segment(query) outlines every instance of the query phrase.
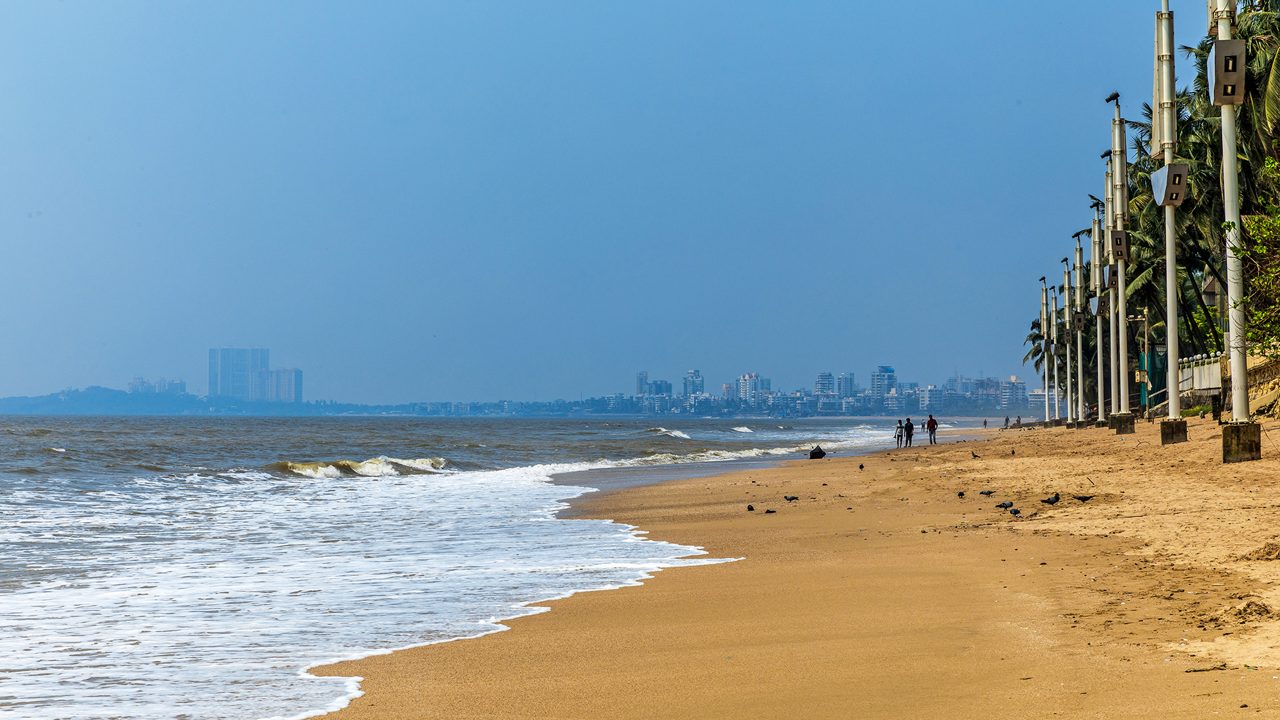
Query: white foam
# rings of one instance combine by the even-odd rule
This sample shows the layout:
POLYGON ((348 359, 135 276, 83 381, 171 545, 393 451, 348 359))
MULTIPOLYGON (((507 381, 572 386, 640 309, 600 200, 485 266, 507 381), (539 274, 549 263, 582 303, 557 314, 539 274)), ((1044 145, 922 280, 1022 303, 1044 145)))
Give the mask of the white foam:
MULTIPOLYGON (((352 657, 501 630, 497 620, 539 611, 527 601, 635 584, 663 567, 708 562, 700 549, 647 540, 634 528, 604 521, 555 519, 564 499, 589 490, 549 484, 550 475, 602 466, 597 462, 448 474, 282 478, 250 471, 140 479, 109 492, 45 506, 36 516, 24 506, 0 497, 0 519, 5 527, 0 565, 31 562, 30 549, 57 542, 58 552, 44 560, 57 574, 6 593, 0 607, 0 657, 5 658, 4 693, 23 701, 20 717, 35 720, 58 718, 302 718, 344 706, 359 690, 351 678, 311 678, 299 668, 318 659, 352 657)), ((0 706, 0 717, 18 716, 0 706)))

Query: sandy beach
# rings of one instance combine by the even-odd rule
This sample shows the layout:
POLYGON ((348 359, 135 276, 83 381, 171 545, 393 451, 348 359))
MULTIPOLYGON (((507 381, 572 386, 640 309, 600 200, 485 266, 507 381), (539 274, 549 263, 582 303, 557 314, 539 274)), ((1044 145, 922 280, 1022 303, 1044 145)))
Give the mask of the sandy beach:
POLYGON ((1223 466, 1218 425, 1193 418, 1186 445, 1160 447, 1158 424, 1139 423, 1137 435, 1118 437, 1106 429, 993 431, 989 438, 670 482, 589 496, 575 506, 575 513, 638 525, 654 538, 705 547, 714 558, 743 558, 736 562, 663 571, 639 587, 584 594, 545 604, 551 611, 511 621, 511 631, 316 668, 315 675, 361 676, 364 695, 328 718, 339 720, 426 718, 1027 718, 1199 718, 1219 716, 1280 716, 1280 561, 1280 503, 1274 488, 1280 472, 1280 427, 1266 425, 1263 462, 1223 466), (994 506, 1007 499, 1023 512, 1020 519, 994 506), (1057 491, 1062 499, 1054 506, 1040 502, 1057 491))

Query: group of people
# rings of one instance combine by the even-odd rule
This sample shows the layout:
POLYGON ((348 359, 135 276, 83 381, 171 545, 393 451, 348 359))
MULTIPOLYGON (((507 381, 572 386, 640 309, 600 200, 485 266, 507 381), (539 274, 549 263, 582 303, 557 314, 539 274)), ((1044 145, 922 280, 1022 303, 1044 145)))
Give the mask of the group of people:
MULTIPOLYGON (((910 417, 907 417, 905 423, 899 419, 896 430, 895 437, 899 448, 912 446, 915 427, 910 417)), ((931 413, 926 421, 923 425, 928 434, 929 444, 936 444, 936 434, 938 423, 931 413)))

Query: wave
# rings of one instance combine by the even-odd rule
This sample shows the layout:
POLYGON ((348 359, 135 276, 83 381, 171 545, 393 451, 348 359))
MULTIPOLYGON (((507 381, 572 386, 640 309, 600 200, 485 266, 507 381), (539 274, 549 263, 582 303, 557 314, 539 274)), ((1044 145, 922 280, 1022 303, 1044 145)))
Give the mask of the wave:
POLYGON ((268 469, 277 472, 312 478, 334 478, 346 476, 373 477, 384 477, 443 472, 448 464, 444 458, 429 458, 405 459, 380 456, 362 461, 346 460, 301 462, 283 461, 271 464, 268 469))
POLYGON ((750 427, 744 426, 738 426, 732 428, 733 431, 743 433, 749 433, 754 432, 750 427))
POLYGON ((655 427, 646 429, 646 432, 648 432, 675 438, 689 440, 690 436, 683 432, 678 430, 670 430, 663 427, 655 427))

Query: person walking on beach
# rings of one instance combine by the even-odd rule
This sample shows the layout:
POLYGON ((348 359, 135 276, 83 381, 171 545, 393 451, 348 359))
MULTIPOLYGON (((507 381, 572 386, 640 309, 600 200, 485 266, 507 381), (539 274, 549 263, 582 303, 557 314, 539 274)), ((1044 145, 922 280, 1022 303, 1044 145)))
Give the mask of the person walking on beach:
POLYGON ((1005 416, 1004 421, 1004 429, 1008 429, 1009 428, 1010 420, 1009 416, 1005 416))
POLYGON ((912 447, 912 440, 914 429, 914 425, 909 417, 908 417, 904 426, 904 447, 912 447))
POLYGON ((903 447, 904 435, 904 428, 902 420, 898 420, 897 427, 895 433, 895 438, 897 443, 897 447, 899 448, 903 447))
POLYGON ((929 440, 929 444, 936 444, 936 434, 938 423, 931 413, 926 424, 929 440))

